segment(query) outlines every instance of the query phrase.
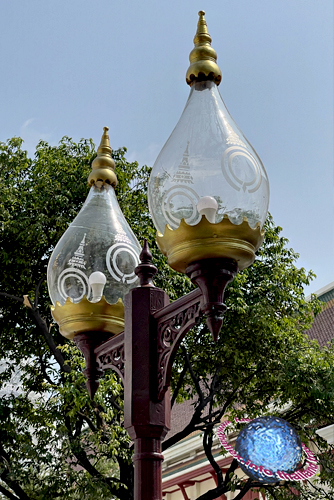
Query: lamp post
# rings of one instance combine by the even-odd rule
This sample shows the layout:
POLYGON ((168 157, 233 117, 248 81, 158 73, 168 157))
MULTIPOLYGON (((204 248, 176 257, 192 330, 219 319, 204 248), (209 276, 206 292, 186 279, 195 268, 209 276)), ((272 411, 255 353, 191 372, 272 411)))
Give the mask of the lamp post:
POLYGON ((267 213, 269 192, 267 176, 259 158, 228 113, 218 91, 221 75, 204 16, 201 10, 186 79, 191 88, 189 98, 181 118, 157 159, 152 170, 148 188, 150 211, 157 230, 157 243, 172 268, 187 275, 197 287, 194 291, 170 304, 167 294, 153 285, 156 270, 146 241, 142 249, 120 210, 114 190, 117 184, 107 128, 105 128, 89 178, 90 192, 84 205, 55 248, 48 265, 48 287, 53 304, 52 313, 63 335, 74 341, 85 356, 88 394, 93 398, 104 370, 111 368, 118 373, 124 384, 124 424, 134 442, 135 500, 157 500, 162 498, 161 483, 161 442, 170 427, 170 399, 169 390, 172 364, 179 345, 187 332, 204 314, 213 337, 217 341, 226 307, 223 302, 224 289, 238 272, 251 264, 263 239, 262 229, 267 213))

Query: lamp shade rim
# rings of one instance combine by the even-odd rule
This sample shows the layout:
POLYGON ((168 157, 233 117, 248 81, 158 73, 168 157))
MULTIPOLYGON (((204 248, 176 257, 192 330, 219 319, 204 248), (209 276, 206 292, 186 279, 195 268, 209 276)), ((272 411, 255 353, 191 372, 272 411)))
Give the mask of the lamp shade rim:
POLYGON ((85 295, 79 302, 75 303, 68 297, 64 305, 57 302, 55 306, 51 306, 51 312, 54 319, 59 326, 60 333, 65 337, 71 340, 79 333, 98 331, 108 333, 112 335, 117 335, 124 330, 124 304, 120 297, 115 304, 109 304, 106 300, 104 296, 97 302, 90 302, 85 295))
POLYGON ((210 223, 203 214, 199 223, 193 226, 188 225, 183 218, 179 226, 175 231, 166 225, 164 234, 157 233, 156 241, 161 251, 167 258, 168 264, 175 270, 184 273, 187 267, 193 262, 209 258, 228 258, 236 261, 240 270, 244 269, 252 264, 255 259, 255 253, 262 243, 264 238, 264 232, 259 223, 254 228, 250 227, 247 218, 244 217, 243 222, 238 225, 232 223, 226 215, 219 223, 210 223))

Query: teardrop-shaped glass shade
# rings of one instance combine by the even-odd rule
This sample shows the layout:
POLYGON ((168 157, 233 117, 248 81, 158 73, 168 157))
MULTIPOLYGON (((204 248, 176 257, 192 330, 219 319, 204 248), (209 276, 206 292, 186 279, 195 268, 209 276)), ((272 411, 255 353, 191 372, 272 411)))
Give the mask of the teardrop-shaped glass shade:
POLYGON ((139 263, 140 246, 134 234, 126 221, 117 201, 113 186, 104 183, 101 187, 93 185, 81 210, 59 241, 49 261, 47 277, 50 297, 54 305, 58 301, 62 306, 69 296, 74 303, 78 302, 86 295, 91 302, 96 301, 89 280, 91 274, 98 271, 106 276, 106 282, 103 294, 110 304, 116 303, 119 298, 123 299, 125 294, 132 288, 138 285, 138 279, 135 273, 135 268, 139 263))
POLYGON ((236 225, 241 224, 246 216, 250 226, 255 227, 257 223, 263 226, 267 214, 269 199, 269 185, 267 175, 261 161, 255 151, 234 122, 226 108, 215 83, 211 81, 193 83, 183 114, 159 155, 153 167, 148 188, 148 196, 150 211, 157 230, 163 235, 167 224, 173 229, 177 229, 183 217, 188 225, 196 225, 204 213, 210 222, 219 223, 226 214, 232 223, 236 225))

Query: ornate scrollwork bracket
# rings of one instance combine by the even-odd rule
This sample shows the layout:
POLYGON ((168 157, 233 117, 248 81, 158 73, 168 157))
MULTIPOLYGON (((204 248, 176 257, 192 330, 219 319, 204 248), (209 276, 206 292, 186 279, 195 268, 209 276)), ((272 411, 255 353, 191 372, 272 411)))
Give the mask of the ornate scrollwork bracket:
POLYGON ((207 325, 213 336, 213 340, 217 341, 219 332, 223 321, 223 315, 227 308, 223 302, 224 292, 227 284, 232 281, 238 270, 237 264, 233 259, 205 259, 187 266, 186 273, 199 288, 160 310, 153 315, 157 323, 157 400, 161 401, 170 383, 171 371, 176 352, 186 333, 198 322, 202 315, 206 315, 207 325))
POLYGON ((124 386, 124 368, 125 364, 124 349, 124 332, 110 339, 95 349, 96 362, 98 369, 104 372, 105 370, 110 369, 114 370, 118 374, 124 386))
MULTIPOLYGON (((203 313, 201 311, 201 291, 197 289, 184 297, 167 306, 163 307, 153 314, 157 331, 157 361, 156 365, 157 375, 156 400, 161 402, 170 383, 172 365, 178 348, 182 340, 186 334, 199 320, 203 313)), ((124 332, 117 336, 109 339, 102 344, 95 348, 96 366, 96 370, 101 376, 104 371, 108 369, 114 370, 119 376, 124 385, 124 371, 125 367, 124 346, 124 332)))
POLYGON ((186 334, 199 320, 202 315, 201 307, 202 295, 201 291, 197 289, 180 299, 156 312, 153 316, 157 323, 157 401, 161 401, 170 384, 172 365, 178 348, 182 340, 186 334))
POLYGON ((129 360, 129 378, 132 382, 133 373, 143 374, 142 368, 145 364, 151 402, 159 403, 162 401, 170 384, 172 365, 178 348, 186 333, 197 324, 202 315, 206 315, 208 328, 216 341, 223 321, 222 317, 226 309, 223 299, 225 287, 234 277, 238 270, 237 263, 230 259, 206 259, 191 264, 186 271, 190 278, 199 288, 167 305, 168 297, 163 291, 155 287, 152 280, 157 271, 152 262, 152 257, 146 241, 140 256, 141 262, 135 270, 140 282, 140 287, 131 291, 126 298, 127 310, 126 342, 123 333, 111 338, 103 338, 97 331, 94 335, 82 333, 76 336, 74 340, 85 355, 87 367, 85 371, 89 393, 93 398, 99 384, 98 380, 106 369, 113 369, 120 377, 124 386, 125 372, 125 351, 129 360), (137 356, 140 351, 141 357, 139 362, 137 356))

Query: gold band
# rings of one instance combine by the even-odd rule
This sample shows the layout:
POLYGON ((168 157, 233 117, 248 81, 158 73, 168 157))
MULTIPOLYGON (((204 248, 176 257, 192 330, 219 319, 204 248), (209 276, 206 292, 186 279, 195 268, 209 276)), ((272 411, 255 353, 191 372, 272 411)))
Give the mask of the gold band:
POLYGON ((263 241, 264 237, 264 232, 258 223, 253 230, 249 225, 246 217, 240 225, 232 224, 226 215, 223 220, 216 224, 211 224, 203 214, 201 221, 197 224, 193 226, 188 225, 183 218, 179 227, 174 231, 167 225, 163 236, 158 232, 156 241, 161 251, 167 258, 168 264, 177 271, 184 273, 187 267, 193 262, 204 259, 211 258, 228 258, 233 259, 237 262, 239 270, 244 269, 253 263, 255 258, 255 253, 263 241))
POLYGON ((124 331, 124 304, 120 298, 116 304, 109 304, 103 296, 99 302, 95 303, 90 302, 85 295, 79 303, 73 303, 69 296, 63 306, 58 301, 55 306, 51 306, 52 315, 59 326, 60 333, 65 337, 69 339, 73 339, 75 335, 85 332, 91 332, 95 331, 104 332, 116 335, 124 331))

